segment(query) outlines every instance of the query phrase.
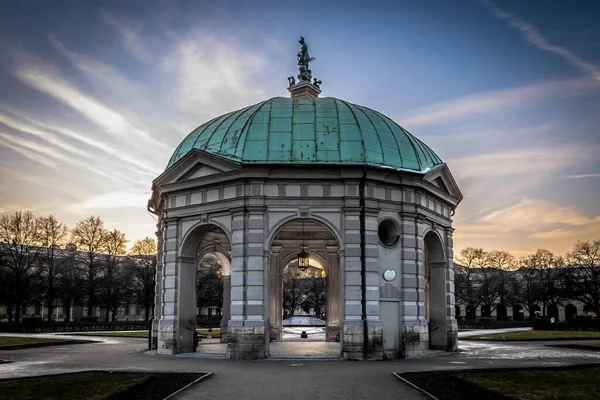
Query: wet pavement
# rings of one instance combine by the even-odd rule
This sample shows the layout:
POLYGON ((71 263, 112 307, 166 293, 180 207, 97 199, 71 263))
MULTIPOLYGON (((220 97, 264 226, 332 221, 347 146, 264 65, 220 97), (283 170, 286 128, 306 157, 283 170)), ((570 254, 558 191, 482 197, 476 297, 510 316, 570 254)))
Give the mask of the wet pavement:
MULTIPOLYGON (((186 372, 213 372, 214 376, 198 386, 182 393, 179 399, 228 398, 260 399, 325 398, 334 399, 371 398, 400 399, 421 399, 420 394, 405 386, 393 376, 392 372, 509 367, 551 366, 594 363, 600 363, 600 352, 560 348, 545 346, 566 343, 580 343, 584 341, 520 342, 492 342, 460 340, 458 353, 439 353, 426 359, 410 360, 395 360, 380 362, 320 361, 306 360, 300 361, 272 360, 254 361, 236 361, 178 356, 159 356, 146 354, 147 339, 131 338, 114 338, 82 336, 85 340, 94 339, 98 343, 43 347, 0 352, 0 360, 10 360, 9 364, 0 364, 0 378, 18 377, 91 370, 186 372)), ((314 342, 308 345, 317 353, 318 346, 322 346, 323 355, 328 351, 339 351, 339 343, 314 342)), ((290 351, 301 353, 307 350, 300 347, 308 343, 281 342, 290 351)), ((39 337, 65 337, 51 334, 47 335, 24 335, 39 337)), ((498 331, 487 330, 481 333, 491 334, 498 331)), ((464 336, 471 332, 459 332, 459 337, 464 336)), ((224 346, 219 343, 214 343, 216 349, 224 346)), ((69 340, 77 337, 69 335, 69 340)))

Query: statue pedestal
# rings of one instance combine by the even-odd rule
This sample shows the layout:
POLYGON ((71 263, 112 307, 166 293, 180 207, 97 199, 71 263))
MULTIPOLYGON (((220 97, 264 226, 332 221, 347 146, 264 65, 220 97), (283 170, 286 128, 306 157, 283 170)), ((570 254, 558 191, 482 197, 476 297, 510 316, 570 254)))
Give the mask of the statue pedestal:
POLYGON ((302 81, 287 88, 291 95, 292 98, 300 97, 311 98, 317 98, 321 91, 318 87, 308 81, 302 81))

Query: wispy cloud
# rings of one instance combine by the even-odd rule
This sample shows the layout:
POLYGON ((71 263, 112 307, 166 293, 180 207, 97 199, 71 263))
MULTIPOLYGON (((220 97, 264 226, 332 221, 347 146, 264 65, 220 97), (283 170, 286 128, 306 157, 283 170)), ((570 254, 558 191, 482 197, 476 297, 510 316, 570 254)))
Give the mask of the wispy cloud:
POLYGON ((0 132, 0 136, 3 140, 0 146, 3 146, 21 154, 31 160, 39 163, 49 167, 57 167, 51 157, 47 157, 38 153, 38 149, 34 146, 31 147, 26 145, 26 143, 18 140, 14 138, 10 135, 5 133, 0 132))
POLYGON ((139 33, 141 26, 141 21, 137 20, 127 19, 113 13, 105 12, 102 17, 104 22, 113 28, 114 28, 121 38, 124 49, 128 51, 128 53, 142 61, 149 61, 153 58, 148 47, 148 43, 142 39, 139 33))
POLYGON ((570 175, 562 177, 564 179, 595 179, 600 178, 600 174, 581 174, 579 175, 570 175))
POLYGON ((591 160, 598 156, 600 149, 592 147, 577 145, 570 145, 566 146, 554 146, 523 148, 512 149, 508 151, 477 155, 448 160, 449 165, 456 176, 460 179, 493 177, 517 175, 522 176, 532 175, 539 180, 540 174, 547 175, 564 170, 568 167, 591 160))
POLYGON ((525 21, 514 15, 501 10, 492 0, 480 0, 481 3, 485 5, 496 18, 508 21, 509 27, 519 30, 523 37, 526 41, 540 49, 557 55, 589 75, 595 79, 600 80, 600 68, 578 56, 566 47, 553 45, 548 40, 539 30, 534 24, 525 21))
POLYGON ((474 94, 424 107, 400 116, 395 120, 401 121, 403 126, 409 127, 432 125, 443 123, 455 122, 473 116, 483 117, 487 114, 516 109, 534 105, 539 101, 551 97, 555 98, 561 97, 582 95, 596 89, 600 88, 599 84, 595 85, 588 80, 577 79, 579 80, 553 81, 513 88, 497 90, 474 94))

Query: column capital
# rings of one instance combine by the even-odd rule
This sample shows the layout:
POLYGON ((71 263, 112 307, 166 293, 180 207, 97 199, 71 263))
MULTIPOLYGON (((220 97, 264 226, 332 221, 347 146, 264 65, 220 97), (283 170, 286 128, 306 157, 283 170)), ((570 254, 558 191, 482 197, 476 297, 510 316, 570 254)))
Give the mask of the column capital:
POLYGON ((272 254, 274 253, 270 250, 264 250, 263 256, 270 259, 272 254))

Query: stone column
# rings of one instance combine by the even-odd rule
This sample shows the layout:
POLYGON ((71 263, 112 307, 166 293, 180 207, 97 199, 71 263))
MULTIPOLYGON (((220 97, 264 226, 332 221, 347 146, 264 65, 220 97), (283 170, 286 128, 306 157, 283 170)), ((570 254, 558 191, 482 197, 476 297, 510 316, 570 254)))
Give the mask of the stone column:
POLYGON ((327 246, 326 262, 327 272, 327 285, 326 289, 327 311, 326 341, 331 342, 339 342, 340 340, 340 282, 341 278, 340 269, 340 258, 338 252, 340 247, 336 246, 327 246))
MULTIPOLYGON (((446 285, 447 321, 446 325, 447 333, 447 351, 458 351, 458 325, 455 313, 455 292, 454 275, 453 252, 453 235, 454 229, 450 227, 445 229, 446 236, 445 239, 447 261, 446 280, 446 285)), ((512 307, 509 311, 512 313, 512 307)))
POLYGON ((221 330, 220 339, 221 343, 227 343, 227 329, 228 325, 231 315, 230 311, 231 307, 231 274, 227 275, 223 275, 223 298, 222 317, 220 325, 221 330))
POLYGON ((163 292, 158 295, 159 301, 157 315, 159 318, 158 327, 157 354, 177 354, 177 328, 178 324, 177 317, 177 305, 178 295, 177 282, 178 276, 177 259, 178 237, 179 226, 178 225, 178 219, 164 219, 163 236, 163 244, 162 273, 160 286, 163 292))
POLYGON ((231 319, 228 329, 228 354, 231 359, 256 359, 265 357, 266 331, 264 316, 265 289, 264 231, 265 207, 246 206, 247 215, 243 210, 237 210, 233 217, 232 238, 232 302, 231 319))
POLYGON ((363 323, 361 318, 362 314, 361 302, 362 298, 361 289, 361 269, 360 224, 360 208, 356 207, 344 207, 344 236, 345 246, 344 257, 345 263, 342 267, 345 275, 343 285, 344 301, 343 330, 341 336, 343 357, 347 359, 356 360, 361 360, 363 357, 363 323))
MULTIPOLYGON (((155 285, 155 289, 154 312, 152 316, 154 318, 152 322, 152 331, 151 350, 157 350, 158 346, 159 319, 162 314, 162 291, 163 261, 163 239, 162 230, 158 230, 156 233, 157 239, 157 252, 155 285)), ((163 224, 159 218, 159 226, 163 224)))
POLYGON ((271 341, 281 341, 282 311, 281 305, 282 301, 281 284, 281 279, 280 256, 281 246, 272 246, 269 261, 268 273, 269 275, 269 289, 267 294, 269 301, 269 316, 268 320, 269 326, 269 335, 271 341))
MULTIPOLYGON (((362 319, 362 294, 361 285, 362 281, 360 215, 360 208, 356 207, 344 207, 345 249, 345 308, 342 350, 346 359, 364 360, 364 325, 362 319)), ((367 311, 368 359, 383 359, 382 332, 382 325, 379 314, 379 295, 377 217, 378 211, 367 209, 365 217, 365 258, 366 290, 365 297, 367 311)))
POLYGON ((401 325, 400 350, 404 358, 416 358, 425 357, 428 351, 429 343, 429 335, 425 312, 424 270, 423 231, 423 219, 412 213, 400 213, 402 257, 401 264, 401 288, 402 292, 400 306, 401 310, 401 325))

